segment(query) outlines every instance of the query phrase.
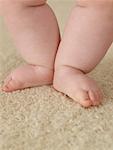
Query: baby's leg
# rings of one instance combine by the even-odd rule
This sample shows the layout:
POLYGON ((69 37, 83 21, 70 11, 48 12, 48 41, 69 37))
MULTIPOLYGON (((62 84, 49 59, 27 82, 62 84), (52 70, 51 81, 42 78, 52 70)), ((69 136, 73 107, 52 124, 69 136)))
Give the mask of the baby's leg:
POLYGON ((18 89, 22 89, 28 87, 39 86, 37 85, 51 84, 53 79, 53 70, 54 62, 56 51, 57 50, 60 38, 58 25, 55 17, 50 7, 46 4, 46 0, 4 0, 1 5, 3 9, 2 12, 5 22, 9 30, 17 48, 20 52, 23 57, 28 64, 20 67, 13 71, 8 77, 5 81, 3 88, 4 91, 13 91, 18 89))
POLYGON ((102 93, 99 87, 94 80, 87 76, 86 73, 89 73, 100 61, 103 57, 110 46, 113 40, 113 1, 105 0, 101 1, 97 0, 78 0, 76 7, 73 10, 68 23, 61 43, 58 52, 56 59, 55 73, 54 82, 54 87, 58 90, 66 94, 82 105, 86 107, 88 107, 92 105, 97 105, 101 102, 102 98, 102 93))

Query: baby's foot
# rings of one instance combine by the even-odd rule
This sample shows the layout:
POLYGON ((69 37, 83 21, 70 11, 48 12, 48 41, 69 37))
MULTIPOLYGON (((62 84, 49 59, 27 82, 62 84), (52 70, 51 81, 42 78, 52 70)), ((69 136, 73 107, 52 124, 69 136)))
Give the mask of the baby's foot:
POLYGON ((4 82, 4 84, 2 90, 7 92, 11 92, 16 90, 25 89, 23 88, 38 86, 43 85, 50 84, 52 83, 53 75, 53 70, 46 68, 42 66, 38 66, 30 65, 26 64, 28 65, 21 66, 19 67, 15 70, 8 76, 4 82))
POLYGON ((55 89, 59 91, 64 93, 73 99, 80 104, 85 107, 89 107, 93 105, 95 106, 100 104, 103 96, 101 91, 96 82, 81 71, 70 67, 62 67, 58 70, 56 70, 54 80, 54 85, 55 89))

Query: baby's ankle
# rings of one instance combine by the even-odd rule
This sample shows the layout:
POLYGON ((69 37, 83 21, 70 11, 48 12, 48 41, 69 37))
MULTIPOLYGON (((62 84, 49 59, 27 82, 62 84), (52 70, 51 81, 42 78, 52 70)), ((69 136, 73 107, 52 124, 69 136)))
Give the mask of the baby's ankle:
POLYGON ((84 71, 81 69, 77 68, 67 65, 63 65, 59 66, 55 68, 55 72, 59 74, 60 72, 61 74, 64 73, 65 74, 66 73, 67 74, 71 72, 73 72, 77 74, 86 74, 85 71, 84 71))

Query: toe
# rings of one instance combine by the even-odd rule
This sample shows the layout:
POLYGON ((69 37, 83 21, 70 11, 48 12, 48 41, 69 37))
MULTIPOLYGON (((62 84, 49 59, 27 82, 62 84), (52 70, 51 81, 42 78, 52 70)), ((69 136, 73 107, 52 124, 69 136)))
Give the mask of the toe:
POLYGON ((12 79, 11 75, 9 75, 9 77, 8 75, 4 81, 4 86, 8 85, 9 83, 12 79))
POLYGON ((6 85, 2 87, 2 91, 8 92, 9 91, 9 87, 6 85))
POLYGON ((99 91, 95 91, 91 90, 89 92, 89 96, 94 106, 98 106, 101 102, 101 95, 99 91))
POLYGON ((80 91, 77 91, 74 99, 78 102, 80 103, 78 104, 80 104, 84 107, 89 107, 93 105, 92 101, 91 101, 87 91, 83 90, 78 90, 80 91))
POLYGON ((11 92, 17 89, 17 84, 15 80, 11 78, 13 77, 9 76, 6 78, 6 79, 2 88, 3 91, 7 92, 11 92))
POLYGON ((6 83, 6 81, 2 88, 2 90, 6 92, 10 92, 13 91, 12 82, 12 80, 9 81, 11 82, 6 83))
POLYGON ((2 90, 7 92, 11 90, 10 84, 12 81, 12 77, 9 75, 4 81, 4 86, 3 84, 2 90))

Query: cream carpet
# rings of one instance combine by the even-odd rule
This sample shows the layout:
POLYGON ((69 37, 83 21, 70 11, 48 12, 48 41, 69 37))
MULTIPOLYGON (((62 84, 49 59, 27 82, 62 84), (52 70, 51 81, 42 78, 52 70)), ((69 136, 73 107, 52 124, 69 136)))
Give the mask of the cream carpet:
MULTIPOLYGON (((101 62, 91 74, 89 75, 96 79, 102 87, 105 94, 103 104, 97 108, 85 109, 81 107, 63 94, 59 93, 49 86, 38 87, 14 92, 8 94, 0 91, 0 150, 102 150, 113 150, 113 78, 113 47, 111 47, 107 54, 101 62)), ((12 43, 3 22, 2 17, 0 20, 0 81, 1 85, 6 75, 17 66, 23 62, 19 55, 17 54, 16 49, 12 43)), ((73 3, 65 0, 58 1, 51 0, 50 4, 51 4, 55 11, 60 23, 61 30, 63 31, 64 24, 71 8, 73 3)))

